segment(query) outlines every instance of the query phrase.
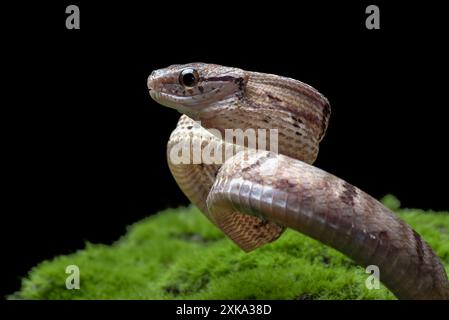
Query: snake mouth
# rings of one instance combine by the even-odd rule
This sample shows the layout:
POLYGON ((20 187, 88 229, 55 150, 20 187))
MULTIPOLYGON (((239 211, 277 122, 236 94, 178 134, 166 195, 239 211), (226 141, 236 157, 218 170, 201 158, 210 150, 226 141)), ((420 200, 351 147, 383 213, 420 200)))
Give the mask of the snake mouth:
POLYGON ((152 98, 157 102, 162 104, 165 105, 164 103, 168 103, 172 104, 177 105, 184 102, 189 100, 191 97, 178 96, 159 91, 153 89, 149 89, 149 93, 152 98))
POLYGON ((177 95, 160 91, 149 87, 149 93, 153 100, 164 106, 176 109, 182 112, 186 108, 190 109, 195 108, 200 108, 206 104, 210 103, 218 98, 215 96, 220 92, 218 87, 206 93, 202 93, 194 95, 186 96, 177 95))
POLYGON ((193 102, 191 97, 178 96, 166 93, 152 89, 150 89, 149 92, 150 95, 153 100, 162 105, 176 110, 182 113, 192 115, 192 102, 193 102))

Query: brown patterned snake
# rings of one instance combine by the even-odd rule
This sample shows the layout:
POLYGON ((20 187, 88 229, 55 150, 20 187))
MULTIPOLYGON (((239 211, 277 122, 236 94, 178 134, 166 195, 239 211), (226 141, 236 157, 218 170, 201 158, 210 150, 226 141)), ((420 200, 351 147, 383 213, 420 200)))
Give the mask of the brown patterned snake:
POLYGON ((413 230, 379 202, 359 189, 344 181, 311 165, 317 157, 319 144, 326 130, 330 113, 328 100, 313 88, 296 80, 275 75, 244 71, 240 69, 201 63, 193 63, 185 65, 175 65, 153 72, 147 81, 151 97, 159 103, 183 113, 168 143, 168 160, 170 169, 180 187, 190 200, 201 209, 204 214, 243 250, 249 251, 278 238, 286 227, 292 228, 344 253, 362 266, 375 265, 379 267, 381 281, 400 299, 449 299, 449 285, 445 271, 439 259, 426 242, 413 230), (222 148, 229 145, 217 133, 225 133, 227 129, 244 129, 278 129, 278 153, 270 151, 251 152, 249 147, 230 158, 224 158, 224 151, 219 158, 224 161, 220 163, 195 162, 179 163, 173 160, 173 154, 179 154, 179 144, 187 145, 190 159, 195 159, 195 145, 203 152, 211 142, 222 148), (217 129, 210 133, 207 129, 217 129))

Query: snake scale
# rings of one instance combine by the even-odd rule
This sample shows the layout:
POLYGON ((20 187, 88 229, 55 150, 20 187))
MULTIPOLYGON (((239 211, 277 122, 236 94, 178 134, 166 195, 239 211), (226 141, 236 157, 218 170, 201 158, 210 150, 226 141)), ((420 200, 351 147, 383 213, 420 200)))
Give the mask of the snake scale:
POLYGON ((449 286, 446 273, 438 257, 427 243, 410 227, 374 198, 345 181, 312 165, 317 156, 320 142, 326 131, 331 111, 328 100, 311 86, 290 78, 206 63, 191 63, 183 65, 174 65, 152 72, 147 83, 151 97, 160 104, 178 110, 182 115, 169 140, 167 150, 169 168, 182 191, 207 217, 243 250, 250 251, 277 239, 286 228, 292 228, 340 251, 362 266, 375 265, 379 267, 381 280, 399 299, 449 299, 449 286), (239 143, 222 139, 227 129, 277 129, 277 152, 252 149, 245 140, 239 143), (212 143, 221 151, 231 146, 235 152, 234 156, 225 159, 224 153, 215 152, 222 162, 198 162, 180 163, 173 160, 173 154, 179 154, 179 144, 187 146, 190 157, 195 157, 194 145, 199 146, 200 153, 212 143))

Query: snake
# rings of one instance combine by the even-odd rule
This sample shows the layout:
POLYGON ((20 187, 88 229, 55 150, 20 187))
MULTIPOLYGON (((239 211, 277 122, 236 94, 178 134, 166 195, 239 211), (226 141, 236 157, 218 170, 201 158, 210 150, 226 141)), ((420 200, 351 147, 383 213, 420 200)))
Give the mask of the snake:
POLYGON ((376 199, 348 182, 312 165, 318 155, 319 145, 327 130, 331 109, 328 99, 313 87, 295 79, 266 73, 248 71, 238 68, 206 63, 189 63, 172 65, 152 72, 148 78, 147 85, 151 98, 161 105, 176 110, 182 114, 167 144, 168 167, 180 188, 190 201, 200 209, 211 222, 244 251, 249 252, 278 239, 288 227, 339 251, 361 266, 378 266, 380 281, 399 299, 449 299, 449 282, 441 261, 426 241, 412 228, 376 199), (256 134, 256 144, 249 145, 250 133, 256 134), (268 148, 260 141, 268 141, 273 148, 268 148), (235 132, 246 135, 240 140, 235 132))

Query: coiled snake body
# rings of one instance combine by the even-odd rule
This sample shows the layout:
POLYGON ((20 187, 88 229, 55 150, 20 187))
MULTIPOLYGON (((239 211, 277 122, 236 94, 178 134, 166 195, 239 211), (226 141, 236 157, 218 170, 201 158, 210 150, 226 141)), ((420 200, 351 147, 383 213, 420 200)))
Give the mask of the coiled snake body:
POLYGON ((183 114, 169 140, 167 150, 169 167, 179 186, 190 200, 217 226, 243 250, 250 251, 278 238, 287 227, 303 233, 339 250, 363 266, 374 265, 379 267, 381 281, 400 299, 449 299, 449 286, 445 271, 438 257, 424 240, 413 230, 378 201, 347 182, 311 165, 317 156, 320 142, 326 131, 330 114, 330 106, 326 98, 313 88, 296 80, 275 75, 244 71, 240 69, 201 63, 184 64, 154 71, 147 80, 151 97, 162 105, 176 109, 183 114), (268 151, 253 151, 245 141, 241 144, 245 148, 230 158, 224 158, 225 152, 218 157, 224 161, 218 163, 193 162, 196 144, 200 152, 213 145, 224 151, 231 143, 222 139, 226 129, 238 129, 245 130, 252 129, 278 129, 278 152, 268 151), (173 156, 177 156, 181 146, 187 146, 190 163, 181 163, 173 160, 173 156))

